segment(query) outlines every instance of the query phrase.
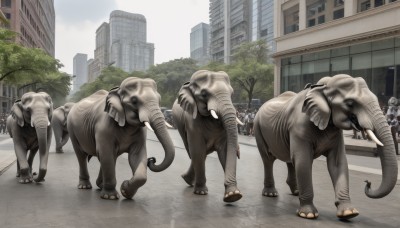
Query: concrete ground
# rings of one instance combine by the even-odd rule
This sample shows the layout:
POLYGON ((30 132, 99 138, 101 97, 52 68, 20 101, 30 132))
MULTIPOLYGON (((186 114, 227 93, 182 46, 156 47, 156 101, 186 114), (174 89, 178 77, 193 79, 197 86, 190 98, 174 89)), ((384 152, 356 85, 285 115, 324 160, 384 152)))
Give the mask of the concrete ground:
MULTIPOLYGON (((263 186, 263 165, 256 147, 254 137, 238 136, 241 149, 241 158, 238 162, 237 173, 238 186, 243 195, 243 199, 228 205, 222 201, 224 191, 223 180, 223 171, 215 153, 208 156, 206 167, 207 185, 210 192, 205 196, 193 195, 193 188, 187 186, 180 175, 186 171, 190 161, 176 130, 170 130, 176 149, 176 156, 172 165, 165 171, 156 174, 148 170, 148 182, 139 189, 133 200, 122 199, 114 201, 104 200, 99 197, 99 190, 95 187, 90 190, 77 190, 78 176, 78 164, 70 143, 65 146, 63 155, 54 153, 54 143, 50 150, 46 182, 21 185, 15 177, 16 167, 13 156, 12 141, 6 136, 0 135, 0 164, 3 164, 3 172, 0 177, 0 227, 202 227, 302 227, 335 227, 339 226, 352 227, 400 227, 400 182, 387 197, 380 199, 368 199, 364 193, 365 179, 371 180, 373 189, 381 182, 379 158, 352 155, 348 155, 350 174, 350 193, 354 206, 360 211, 360 215, 348 221, 341 221, 336 218, 333 187, 323 158, 314 161, 313 169, 314 203, 320 214, 318 219, 308 220, 297 217, 296 210, 299 205, 298 197, 292 196, 285 182, 287 173, 285 164, 277 160, 274 167, 275 182, 280 195, 275 198, 262 197, 261 193, 263 186)), ((123 155, 117 161, 117 188, 119 192, 122 181, 133 176, 127 161, 127 156, 123 155)), ((148 156, 155 156, 159 162, 163 159, 163 151, 154 134, 149 133, 147 142, 148 156)), ((89 164, 91 180, 94 187, 99 167, 98 161, 94 157, 89 164)), ((347 132, 344 137, 348 146, 351 142, 366 146, 371 146, 367 140, 352 140, 347 132)), ((38 167, 36 156, 34 170, 38 167)))

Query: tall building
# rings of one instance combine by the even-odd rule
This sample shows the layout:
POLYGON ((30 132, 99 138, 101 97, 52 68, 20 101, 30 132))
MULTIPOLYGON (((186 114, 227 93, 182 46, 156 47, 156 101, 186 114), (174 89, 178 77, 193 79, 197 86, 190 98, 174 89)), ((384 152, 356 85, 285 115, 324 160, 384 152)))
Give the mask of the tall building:
POLYGON ((197 61, 198 65, 203 66, 201 65, 205 65, 210 61, 209 48, 209 36, 210 26, 207 24, 203 23, 199 23, 199 24, 195 26, 191 29, 190 38, 190 57, 195 60, 197 61))
MULTIPOLYGON (((0 11, 4 17, 0 16, 0 27, 3 26, 17 33, 16 42, 26 47, 32 47, 41 48, 51 56, 55 56, 55 19, 54 0, 1 0, 0 11), (3 23, 4 19, 8 19, 8 23, 3 23)), ((20 94, 17 94, 17 88, 14 86, 10 86, 0 81, 0 112, 9 112, 15 100, 20 94)))
POLYGON ((142 15, 117 10, 110 13, 110 19, 110 56, 108 64, 112 64, 117 67, 127 72, 138 71, 144 71, 154 64, 154 44, 151 43, 147 43, 147 25, 146 18, 142 15))
POLYGON ((211 60, 223 62, 227 64, 231 63, 231 57, 237 49, 242 43, 264 39, 269 47, 270 53, 273 53, 275 49, 275 45, 273 39, 273 12, 274 0, 210 0, 210 26, 211 33, 210 48, 211 60))
POLYGON ((275 70, 274 90, 276 95, 288 90, 297 92, 303 89, 305 83, 315 83, 324 76, 331 76, 341 73, 349 74, 355 77, 364 77, 371 91, 375 93, 382 104, 386 104, 390 96, 400 97, 400 1, 387 0, 383 1, 373 0, 337 0, 333 1, 319 0, 293 0, 289 1, 279 0, 275 6, 275 29, 276 51, 274 55, 276 65, 275 70))
POLYGON ((78 53, 74 56, 73 61, 73 88, 71 94, 72 94, 78 91, 83 84, 88 82, 88 65, 87 54, 78 53))
POLYGON ((89 66, 90 70, 89 75, 90 80, 93 80, 100 75, 102 69, 111 65, 120 68, 126 72, 139 71, 144 71, 154 64, 154 44, 150 43, 147 43, 147 23, 145 17, 139 14, 130 13, 118 10, 111 11, 109 23, 103 22, 96 31, 96 45, 94 53, 94 59, 89 66))

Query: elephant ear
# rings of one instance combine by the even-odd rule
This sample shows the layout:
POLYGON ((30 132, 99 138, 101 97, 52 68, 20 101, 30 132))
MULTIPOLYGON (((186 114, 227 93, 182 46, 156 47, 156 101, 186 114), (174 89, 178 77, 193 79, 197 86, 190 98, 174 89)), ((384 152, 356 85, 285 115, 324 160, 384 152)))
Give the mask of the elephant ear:
POLYGON ((117 123, 118 121, 119 126, 123 127, 125 124, 125 114, 124 109, 121 102, 120 97, 118 93, 119 87, 116 87, 110 90, 108 95, 106 98, 106 104, 105 109, 104 111, 108 113, 109 116, 113 118, 117 123))
POLYGON ((306 114, 310 117, 310 119, 320 130, 324 130, 327 126, 329 122, 331 114, 331 110, 324 94, 323 91, 326 87, 326 85, 315 85, 310 87, 311 88, 306 94, 302 109, 302 111, 307 113, 306 114))
POLYGON ((17 100, 14 104, 11 109, 11 114, 12 116, 16 121, 19 126, 22 127, 24 126, 24 121, 22 107, 21 100, 17 100))
POLYGON ((192 114, 194 120, 197 116, 197 105, 192 92, 190 88, 190 82, 186 82, 181 88, 178 94, 178 103, 182 108, 182 109, 191 114, 192 114))
POLYGON ((63 113, 63 117, 65 117, 61 120, 64 127, 65 125, 66 127, 67 121, 67 113, 65 109, 65 106, 61 106, 60 109, 63 113))

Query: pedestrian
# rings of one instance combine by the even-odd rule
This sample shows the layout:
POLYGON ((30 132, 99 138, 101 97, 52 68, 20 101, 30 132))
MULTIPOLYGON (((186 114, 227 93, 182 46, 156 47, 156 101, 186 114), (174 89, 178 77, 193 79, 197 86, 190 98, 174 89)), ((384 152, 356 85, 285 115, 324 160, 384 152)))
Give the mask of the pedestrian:
POLYGON ((0 118, 0 132, 3 134, 7 133, 6 132, 6 120, 4 115, 3 114, 0 118))
POLYGON ((388 116, 388 120, 387 120, 390 127, 393 139, 395 145, 395 149, 397 156, 398 154, 399 156, 398 145, 396 134, 398 129, 399 123, 397 120, 397 118, 394 118, 394 114, 389 114, 388 116))

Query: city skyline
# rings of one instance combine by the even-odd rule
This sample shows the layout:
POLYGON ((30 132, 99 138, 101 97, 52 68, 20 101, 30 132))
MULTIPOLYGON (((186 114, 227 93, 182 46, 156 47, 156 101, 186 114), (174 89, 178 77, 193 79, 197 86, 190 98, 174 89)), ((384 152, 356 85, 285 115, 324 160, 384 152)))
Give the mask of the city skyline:
POLYGON ((108 21, 110 13, 114 10, 122 10, 128 12, 141 14, 145 16, 147 20, 148 43, 154 43, 155 49, 154 53, 155 57, 155 64, 159 64, 173 59, 190 57, 190 33, 192 27, 201 22, 208 23, 209 7, 209 1, 194 0, 184 1, 175 0, 166 2, 161 1, 151 0, 145 2, 136 0, 127 1, 121 0, 108 1, 104 0, 97 1, 89 0, 84 2, 74 0, 70 1, 55 1, 56 21, 56 53, 55 57, 65 66, 60 70, 71 74, 73 66, 73 56, 77 53, 83 53, 88 54, 88 59, 93 58, 93 52, 95 49, 96 29, 104 22, 108 21))

